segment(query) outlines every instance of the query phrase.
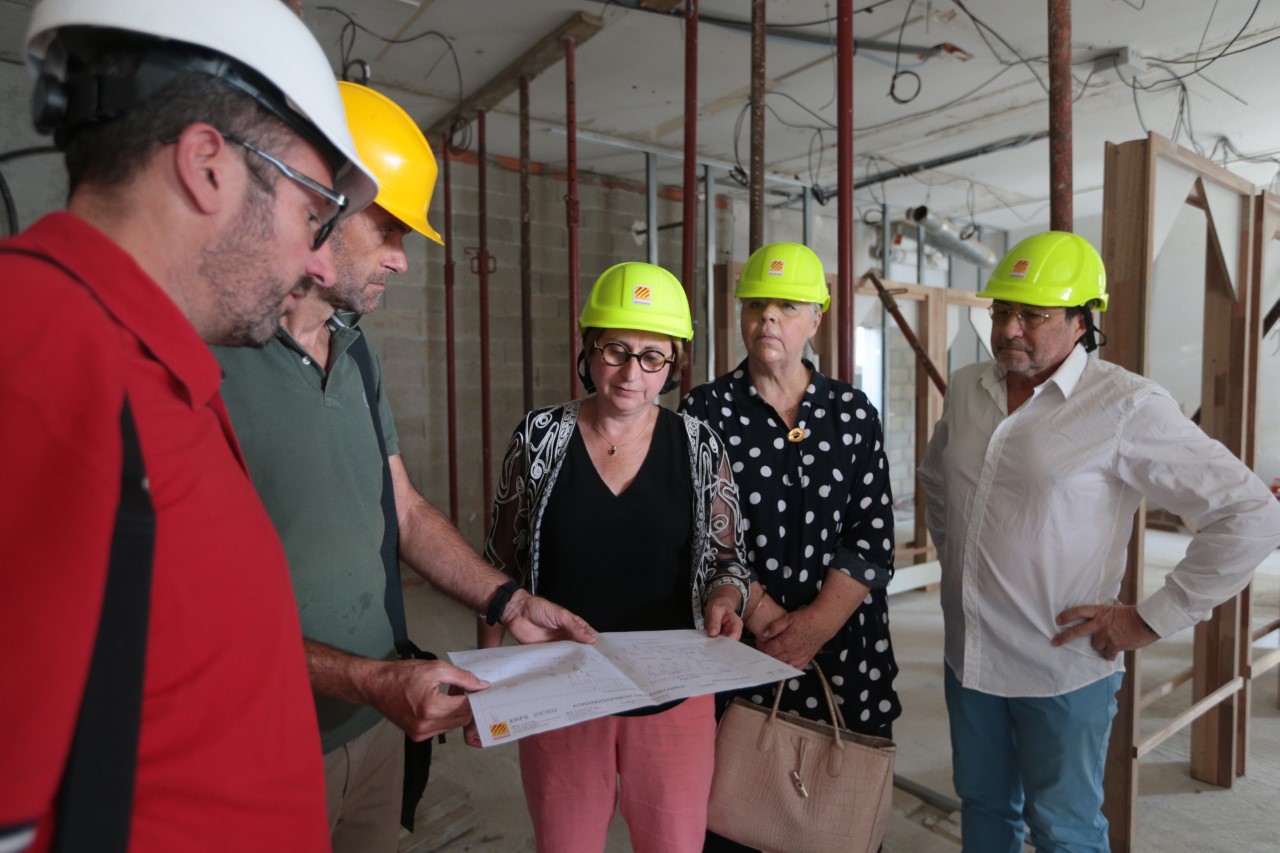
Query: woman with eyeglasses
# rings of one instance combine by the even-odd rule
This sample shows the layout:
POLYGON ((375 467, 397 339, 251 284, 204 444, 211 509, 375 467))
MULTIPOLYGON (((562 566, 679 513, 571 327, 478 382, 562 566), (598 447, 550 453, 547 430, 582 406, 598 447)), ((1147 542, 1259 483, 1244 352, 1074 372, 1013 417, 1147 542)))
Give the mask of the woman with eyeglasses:
MULTIPOLYGON (((735 370, 693 390, 680 409, 706 421, 724 437, 742 499, 744 538, 753 581, 745 622, 755 647, 802 670, 815 661, 828 678, 848 729, 887 738, 901 709, 892 682, 898 670, 890 643, 885 587, 892 576, 894 550, 892 501, 878 413, 859 389, 819 373, 803 355, 831 301, 820 260, 809 248, 796 243, 772 243, 754 251, 741 272, 736 290, 747 357, 735 370)), ((812 720, 831 723, 821 683, 812 672, 784 684, 780 708, 812 720)), ((767 685, 738 693, 755 704, 772 705, 775 686, 767 685)), ((712 851, 749 849, 711 834, 706 849, 712 851)))
MULTIPOLYGON (((516 429, 503 461, 485 557, 531 591, 569 608, 602 632, 702 628, 710 636, 740 637, 749 581, 741 551, 738 498, 724 444, 708 425, 654 404, 659 395, 676 387, 693 327, 682 285, 666 269, 643 263, 623 263, 606 270, 598 279, 578 320, 582 339, 577 371, 591 397, 528 414, 516 429)), ((635 851, 701 851, 714 763, 714 700, 707 695, 584 722, 520 740, 521 773, 539 851, 600 853, 617 803, 626 819, 635 851)), ((480 647, 498 646, 502 630, 480 626, 480 647)))

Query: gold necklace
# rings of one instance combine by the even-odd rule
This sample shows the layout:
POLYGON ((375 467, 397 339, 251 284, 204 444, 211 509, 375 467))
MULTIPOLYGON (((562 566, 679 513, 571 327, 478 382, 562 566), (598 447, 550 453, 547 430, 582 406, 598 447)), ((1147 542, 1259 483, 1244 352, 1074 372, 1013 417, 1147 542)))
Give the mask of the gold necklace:
POLYGON ((625 441, 618 443, 613 443, 612 439, 603 432, 596 423, 594 416, 590 424, 592 428, 609 446, 608 456, 617 456, 618 448, 626 446, 637 439, 649 426, 647 423, 643 424, 639 430, 630 438, 625 441))

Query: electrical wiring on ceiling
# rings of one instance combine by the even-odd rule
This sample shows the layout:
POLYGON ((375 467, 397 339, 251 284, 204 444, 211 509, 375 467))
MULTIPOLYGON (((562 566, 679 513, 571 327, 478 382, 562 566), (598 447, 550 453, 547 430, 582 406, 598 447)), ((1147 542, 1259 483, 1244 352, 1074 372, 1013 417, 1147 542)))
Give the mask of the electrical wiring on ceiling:
POLYGON ((352 64, 360 63, 365 66, 367 75, 367 63, 352 58, 357 31, 362 32, 380 42, 390 45, 401 45, 419 41, 426 38, 437 38, 445 45, 445 50, 422 76, 427 80, 447 54, 451 59, 455 70, 457 89, 455 115, 450 126, 448 147, 452 153, 460 153, 469 149, 471 142, 471 125, 458 114, 464 98, 463 76, 460 62, 451 37, 437 30, 425 30, 408 36, 396 38, 381 35, 358 21, 349 13, 337 7, 324 5, 316 7, 318 11, 336 14, 346 19, 339 34, 338 44, 344 78, 352 64))

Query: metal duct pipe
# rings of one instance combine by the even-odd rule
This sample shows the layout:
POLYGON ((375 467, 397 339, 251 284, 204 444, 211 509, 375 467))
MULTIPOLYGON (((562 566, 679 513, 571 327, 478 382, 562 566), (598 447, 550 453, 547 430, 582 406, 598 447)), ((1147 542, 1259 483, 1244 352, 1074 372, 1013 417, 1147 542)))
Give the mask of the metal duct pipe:
POLYGON ((443 178, 443 235, 445 252, 444 275, 446 350, 448 480, 450 518, 456 527, 458 522, 457 405, 456 401, 455 310, 454 300, 455 280, 455 264, 453 250, 452 209, 452 189, 450 175, 450 132, 446 130, 442 146, 443 178))
POLYGON ((996 266, 998 258, 990 248, 974 240, 963 239, 953 223, 932 213, 924 205, 907 210, 906 217, 924 229, 927 240, 940 250, 960 257, 980 267, 989 268, 996 266))

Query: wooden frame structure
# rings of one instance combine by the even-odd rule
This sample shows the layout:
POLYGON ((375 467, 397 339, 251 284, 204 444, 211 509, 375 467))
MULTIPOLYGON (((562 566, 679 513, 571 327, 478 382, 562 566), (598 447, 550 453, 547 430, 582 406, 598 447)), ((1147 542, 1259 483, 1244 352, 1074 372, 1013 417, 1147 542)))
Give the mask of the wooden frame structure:
MULTIPOLYGON (((1268 331, 1263 327, 1264 319, 1270 319, 1276 328, 1280 323, 1272 314, 1280 305, 1280 300, 1266 305, 1262 301, 1267 289, 1264 280, 1269 252, 1280 252, 1280 196, 1264 191, 1257 195, 1254 205, 1254 222, 1252 306, 1248 335, 1254 343, 1251 366, 1254 373, 1256 387, 1261 388, 1259 363, 1262 342, 1268 331)), ((1280 632, 1280 618, 1257 629, 1252 629, 1252 586, 1242 595, 1242 624, 1247 627, 1241 646, 1240 665, 1245 682, 1238 723, 1242 732, 1236 762, 1236 775, 1244 776, 1247 768, 1247 739, 1249 720, 1249 699, 1252 682, 1273 668, 1277 668, 1277 678, 1280 683, 1280 649, 1273 649, 1254 659, 1254 643, 1271 634, 1280 632)), ((1258 451, 1256 433, 1259 421, 1256 393, 1250 397, 1247 421, 1248 445, 1253 452, 1258 451)), ((1276 705, 1280 708, 1280 690, 1276 705)))
MULTIPOLYGON (((1206 228, 1201 427, 1249 464, 1252 460, 1253 427, 1249 418, 1256 392, 1256 284, 1253 185, 1217 165, 1152 133, 1146 139, 1106 146, 1102 255, 1108 272, 1110 307, 1101 317, 1110 341, 1102 356, 1140 374, 1150 373, 1151 311, 1156 250, 1179 207, 1187 204, 1204 212, 1206 228)), ((1252 638, 1247 621, 1247 591, 1216 608, 1212 619, 1196 627, 1192 668, 1140 696, 1141 651, 1125 653, 1127 675, 1118 697, 1119 710, 1114 721, 1107 764, 1105 813, 1110 822, 1111 848, 1118 853, 1135 848, 1138 759, 1183 727, 1191 725, 1191 776, 1228 788, 1243 765, 1244 733, 1247 727, 1247 659, 1252 638), (1142 708, 1189 679, 1194 684, 1192 705, 1147 738, 1140 738, 1138 726, 1142 708)), ((1120 600, 1140 601, 1146 508, 1138 509, 1120 600)))

